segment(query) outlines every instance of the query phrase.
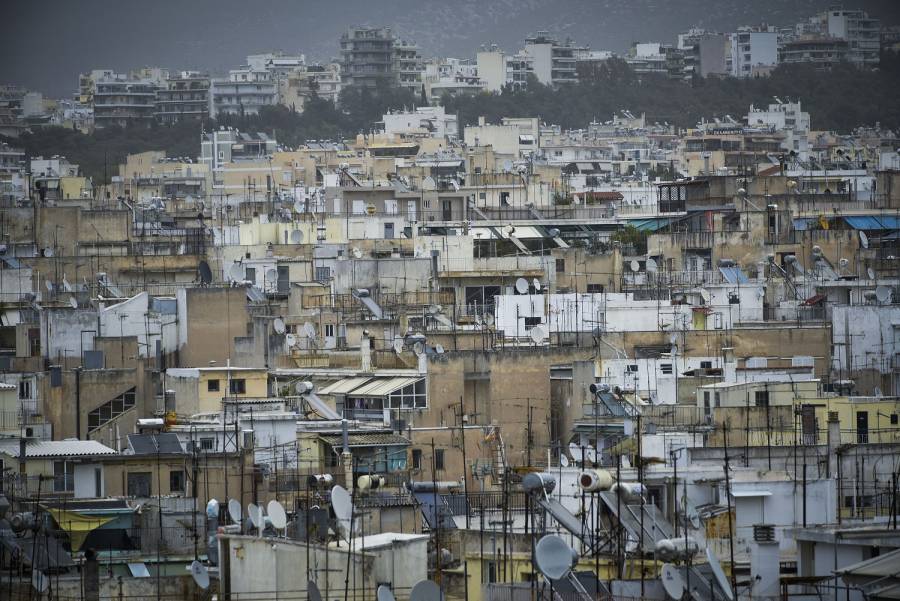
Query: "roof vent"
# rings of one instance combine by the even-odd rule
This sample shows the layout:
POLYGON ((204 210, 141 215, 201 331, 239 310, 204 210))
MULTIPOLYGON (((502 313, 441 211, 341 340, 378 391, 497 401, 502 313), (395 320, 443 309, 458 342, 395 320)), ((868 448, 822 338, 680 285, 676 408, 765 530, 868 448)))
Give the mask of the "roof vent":
POLYGON ((775 542, 775 529, 774 525, 768 524, 759 524, 753 526, 753 537, 755 542, 775 542))

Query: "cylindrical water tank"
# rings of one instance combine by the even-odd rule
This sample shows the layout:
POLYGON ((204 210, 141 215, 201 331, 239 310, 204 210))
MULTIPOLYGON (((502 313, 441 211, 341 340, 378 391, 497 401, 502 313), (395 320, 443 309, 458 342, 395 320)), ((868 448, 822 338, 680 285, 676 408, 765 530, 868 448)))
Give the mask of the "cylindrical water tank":
POLYGON ((618 482, 612 486, 612 490, 618 495, 622 497, 626 502, 639 501, 641 497, 646 491, 642 484, 638 483, 634 483, 618 482))
POLYGON ((531 494, 542 490, 549 494, 555 489, 556 484, 556 480, 553 475, 544 473, 529 473, 523 478, 522 485, 524 491, 531 494))
POLYGON ((698 542, 691 536, 668 539, 662 539, 656 542, 655 549, 657 558, 666 561, 681 561, 693 556, 699 552, 700 548, 698 542))
POLYGON ((579 477, 579 486, 586 492, 596 492, 609 490, 613 486, 614 478, 608 471, 599 469, 589 469, 582 472, 579 477))

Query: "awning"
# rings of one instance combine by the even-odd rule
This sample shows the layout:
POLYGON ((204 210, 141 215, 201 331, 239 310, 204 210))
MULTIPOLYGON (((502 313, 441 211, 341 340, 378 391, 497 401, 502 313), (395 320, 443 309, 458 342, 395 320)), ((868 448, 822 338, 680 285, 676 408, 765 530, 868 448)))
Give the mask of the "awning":
POLYGON ((711 308, 710 307, 702 306, 694 306, 693 308, 692 306, 692 311, 697 313, 701 313, 705 315, 709 315, 713 312, 711 308))
POLYGON ((668 218, 652 218, 648 219, 631 220, 627 223, 639 230, 649 232, 655 232, 669 225, 672 220, 668 218))
POLYGON ((320 395, 346 394, 368 382, 373 378, 366 376, 368 377, 355 377, 345 378, 331 384, 320 390, 315 391, 320 395))
POLYGON ((834 572, 843 577, 844 581, 849 584, 858 586, 867 598, 900 599, 900 548, 846 567, 834 572))
POLYGON ((887 230, 900 229, 900 219, 896 216, 884 215, 878 216, 845 216, 844 219, 847 225, 856 230, 887 230))
POLYGON ((772 496, 773 492, 766 490, 742 490, 740 491, 731 491, 731 496, 737 498, 742 498, 765 497, 772 496))
POLYGON ((390 394, 405 387, 423 380, 425 378, 415 377, 397 377, 393 378, 377 378, 366 384, 354 390, 350 394, 354 397, 382 397, 390 394))
POLYGON ((101 527, 119 516, 107 516, 87 515, 72 511, 54 508, 46 508, 60 527, 68 533, 73 551, 79 550, 87 536, 94 530, 101 527))
POLYGON ((729 267, 719 267, 719 270, 726 282, 733 284, 744 284, 749 283, 749 279, 742 271, 740 267, 734 266, 729 267))

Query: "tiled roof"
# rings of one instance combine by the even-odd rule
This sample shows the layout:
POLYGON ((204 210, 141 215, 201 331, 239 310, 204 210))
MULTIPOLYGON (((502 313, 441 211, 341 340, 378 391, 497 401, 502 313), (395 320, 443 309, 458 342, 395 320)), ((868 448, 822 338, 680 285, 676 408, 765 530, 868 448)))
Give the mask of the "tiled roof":
MULTIPOLYGON (((349 434, 348 438, 350 447, 391 446, 409 446, 410 440, 402 436, 390 433, 363 433, 361 434, 349 434)), ((335 448, 343 446, 342 435, 327 435, 319 437, 327 444, 335 448)))

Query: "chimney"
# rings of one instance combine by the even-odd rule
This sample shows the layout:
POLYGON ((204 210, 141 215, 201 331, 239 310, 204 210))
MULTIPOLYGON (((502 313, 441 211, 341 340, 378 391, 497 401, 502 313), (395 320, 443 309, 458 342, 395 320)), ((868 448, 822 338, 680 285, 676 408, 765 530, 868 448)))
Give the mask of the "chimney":
POLYGON ((775 537, 775 529, 773 525, 765 524, 753 525, 753 541, 751 545, 751 600, 774 601, 780 597, 780 559, 779 544, 775 537))
POLYGON ((828 411, 827 434, 828 472, 829 478, 838 478, 838 473, 839 458, 837 450, 841 443, 840 422, 836 411, 828 411))

